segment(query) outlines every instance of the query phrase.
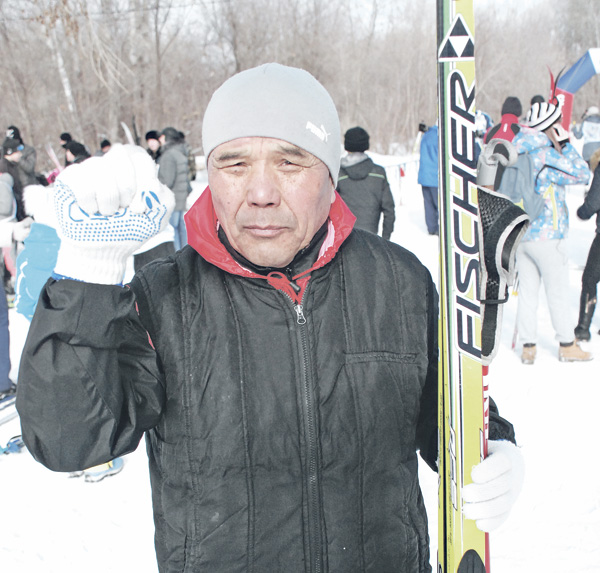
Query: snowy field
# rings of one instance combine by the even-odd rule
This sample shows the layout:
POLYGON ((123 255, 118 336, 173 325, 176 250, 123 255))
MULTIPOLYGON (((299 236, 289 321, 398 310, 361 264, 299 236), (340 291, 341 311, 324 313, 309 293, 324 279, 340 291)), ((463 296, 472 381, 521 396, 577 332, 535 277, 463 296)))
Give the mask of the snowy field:
MULTIPOLYGON (((560 363, 545 303, 540 304, 538 357, 534 366, 521 365, 518 353, 511 349, 517 301, 513 296, 505 307, 502 346, 489 371, 490 390, 503 415, 515 425, 518 440, 526 461, 526 479, 523 491, 508 521, 491 535, 492 573, 600 573, 600 499, 599 464, 592 451, 597 424, 600 389, 598 371, 600 364, 600 310, 595 315, 592 341, 586 345, 598 358, 592 362, 577 364, 560 363)), ((3 501, 0 517, 0 571, 10 573, 156 573, 150 491, 144 444, 126 458, 123 472, 96 484, 46 470, 26 453, 0 457, 0 484, 3 501)), ((406 175, 400 180, 393 165, 401 159, 377 156, 374 160, 387 164, 394 189, 397 220, 392 239, 416 253, 437 279, 438 241, 426 233, 420 189, 416 182, 416 158, 406 158, 406 175)), ((574 186, 570 191, 571 231, 569 240, 571 296, 564 312, 577 319, 581 274, 594 233, 594 221, 580 222, 573 213, 583 199, 584 188, 574 186)), ((437 540, 437 476, 423 464, 421 471, 422 486, 430 518, 432 562, 435 571, 437 540)), ((11 310, 11 325, 13 368, 16 373, 28 322, 11 310)), ((21 431, 17 418, 0 427, 0 444, 21 431)))

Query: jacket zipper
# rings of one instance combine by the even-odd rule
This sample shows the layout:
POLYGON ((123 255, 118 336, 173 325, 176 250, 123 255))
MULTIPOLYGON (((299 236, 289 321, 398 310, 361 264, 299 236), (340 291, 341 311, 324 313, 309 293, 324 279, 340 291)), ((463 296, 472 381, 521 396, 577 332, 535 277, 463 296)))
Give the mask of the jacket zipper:
POLYGON ((304 326, 307 322, 304 312, 302 300, 297 304, 285 293, 283 294, 291 300, 296 316, 296 321, 299 326, 298 333, 302 354, 302 390, 304 406, 304 416, 305 434, 307 438, 307 462, 308 472, 307 479, 308 505, 309 548, 312 560, 313 573, 322 573, 322 550, 320 520, 320 501, 317 468, 317 451, 318 453, 314 394, 311 385, 307 332, 304 326))

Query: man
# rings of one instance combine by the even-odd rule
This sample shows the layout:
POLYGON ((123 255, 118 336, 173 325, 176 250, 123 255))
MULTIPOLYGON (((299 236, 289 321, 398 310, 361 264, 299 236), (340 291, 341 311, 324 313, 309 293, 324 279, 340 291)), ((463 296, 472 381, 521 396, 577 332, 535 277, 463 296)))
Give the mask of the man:
MULTIPOLYGON (((60 143, 60 144, 63 149, 66 149, 66 145, 70 142, 72 141, 72 137, 70 133, 68 132, 64 132, 59 135, 60 143)), ((65 167, 69 165, 65 152, 65 159, 64 161, 65 167)))
POLYGON ((393 230, 395 218, 395 207, 393 198, 384 168, 376 164, 364 153, 369 147, 369 134, 362 127, 355 127, 346 131, 344 138, 344 145, 347 155, 342 158, 337 190, 356 218, 356 227, 367 230, 373 233, 378 234, 380 220, 383 215, 382 230, 381 234, 383 238, 389 240, 393 230))
MULTIPOLYGON (((418 484, 416 449, 435 467, 437 452, 437 295, 428 272, 406 249, 353 226, 354 218, 335 190, 339 169, 340 129, 336 109, 327 91, 306 71, 268 63, 233 76, 214 93, 203 120, 203 147, 208 160, 209 186, 186 215, 190 244, 168 259, 152 263, 137 273, 128 289, 117 286, 125 266, 130 236, 115 250, 111 238, 135 225, 119 222, 129 214, 88 221, 106 231, 105 249, 84 245, 77 220, 68 225, 68 251, 60 253, 55 274, 80 279, 50 281, 41 296, 23 354, 17 402, 25 442, 38 460, 54 470, 70 471, 134 450, 146 432, 155 514, 157 555, 160 572, 333 571, 430 571, 426 513, 418 484)), ((119 168, 120 178, 105 177, 122 192, 115 204, 150 205, 146 213, 131 215, 142 238, 164 214, 165 188, 154 183, 137 156, 116 156, 117 148, 100 159, 107 164, 89 176, 119 168), (147 193, 143 202, 130 197, 132 181, 147 193)), ((489 504, 478 483, 469 485, 469 513, 484 528, 507 510, 515 490, 518 449, 508 441, 497 441, 500 450, 489 459, 503 462, 502 476, 483 487, 510 484, 489 504)), ((93 193, 82 180, 68 179, 68 169, 58 181, 60 210, 70 212, 75 196, 89 204, 102 193, 102 184, 93 193)), ((492 439, 513 439, 512 427, 493 411, 490 431, 492 439)), ((478 467, 495 468, 487 459, 478 467)))
POLYGON ((420 147, 420 155, 418 177, 418 182, 421 186, 424 204, 425 221, 429 235, 439 235, 438 189, 438 129, 437 125, 432 125, 423 135, 420 147))
MULTIPOLYGON (((19 222, 14 219, 15 207, 15 201, 13 193, 13 177, 9 172, 0 173, 0 248, 11 246, 14 241, 22 242, 28 235, 32 220, 27 218, 19 222)), ((11 368, 10 353, 10 340, 8 307, 5 289, 4 281, 0 279, 0 404, 7 398, 14 397, 16 386, 9 377, 11 368)), ((0 269, 4 270, 4 264, 0 261, 0 269)))
POLYGON ((19 170, 18 165, 22 157, 23 145, 17 139, 11 138, 6 138, 2 145, 3 158, 0 161, 0 173, 8 173, 12 178, 12 188, 13 194, 16 204, 16 212, 15 216, 18 222, 25 219, 26 215, 23 197, 23 186, 21 182, 21 174, 19 170))
POLYGON ((67 166, 80 163, 91 157, 90 154, 84 145, 74 140, 72 140, 65 144, 66 164, 67 166))
POLYGON ((489 129, 485 135, 484 139, 484 143, 488 143, 493 139, 503 139, 510 142, 519 131, 519 119, 522 114, 522 105, 519 99, 515 96, 508 96, 503 103, 501 110, 501 119, 499 123, 489 129))
POLYGON ((108 139, 103 139, 100 143, 99 149, 94 153, 94 156, 98 157, 99 156, 105 155, 110 149, 112 144, 111 143, 108 139))
POLYGON ((18 167, 20 178, 21 186, 24 187, 28 185, 37 185, 38 181, 35 172, 36 159, 37 155, 34 147, 23 142, 19 128, 13 125, 12 125, 7 128, 6 137, 8 138, 15 139, 22 147, 20 159, 18 163, 18 167))
POLYGON ((147 151, 154 161, 157 162, 161 152, 160 146, 161 147, 159 139, 160 135, 156 130, 150 130, 145 134, 145 138, 147 145, 147 151))
POLYGON ((160 133, 159 140, 161 147, 161 152, 157 161, 159 166, 158 179, 171 190, 175 197, 175 207, 170 222, 175 232, 174 244, 177 251, 187 244, 187 233, 184 219, 187 197, 191 189, 189 177, 188 158, 181 132, 172 127, 167 127, 160 133))
POLYGON ((590 106, 583 114, 581 124, 574 126, 573 133, 577 139, 583 139, 582 156, 589 164, 592 156, 596 150, 600 148, 600 111, 598 107, 594 106, 590 106))
POLYGON ((582 275, 582 287, 580 297, 580 305, 578 323, 574 331, 577 340, 590 341, 590 328, 597 301, 597 285, 600 280, 600 171, 598 167, 600 158, 600 151, 598 151, 590 158, 590 168, 593 173, 592 183, 586 195, 583 203, 576 211, 578 217, 583 220, 588 220, 596 214, 596 226, 594 238, 591 244, 585 266, 582 275))
POLYGON ((571 184, 586 184, 591 176, 586 163, 569 142, 569 135, 560 124, 562 112, 562 101, 556 100, 552 102, 535 102, 529 110, 526 121, 528 127, 522 127, 512 140, 519 154, 528 153, 533 162, 535 193, 545 198, 542 213, 533 220, 519 245, 517 255, 517 268, 519 275, 519 289, 517 317, 519 337, 524 341, 521 359, 524 364, 533 364, 536 358, 537 338, 537 314, 540 286, 543 281, 549 311, 556 339, 559 343, 558 359, 563 362, 587 361, 593 358, 591 354, 583 350, 575 339, 573 322, 566 311, 569 288, 569 268, 565 242, 568 232, 569 225, 565 186, 571 184))
POLYGON ((72 141, 72 137, 70 133, 68 132, 64 132, 59 135, 60 143, 61 147, 65 148, 66 144, 72 141))

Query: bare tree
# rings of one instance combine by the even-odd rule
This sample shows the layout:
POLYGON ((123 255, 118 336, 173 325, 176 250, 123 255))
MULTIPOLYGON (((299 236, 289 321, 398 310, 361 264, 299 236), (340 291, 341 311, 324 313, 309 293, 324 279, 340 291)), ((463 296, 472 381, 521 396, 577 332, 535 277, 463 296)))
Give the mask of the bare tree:
MULTIPOLYGON (((301 67, 315 75, 332 94, 339 112, 343 130, 360 124, 370 132, 374 151, 411 150, 419 120, 431 124, 436 118, 436 49, 435 0, 289 0, 285 3, 273 0, 0 0, 0 86, 4 98, 0 113, 4 125, 19 124, 39 150, 48 141, 56 145, 59 132, 68 131, 91 147, 96 147, 100 138, 125 139, 119 123, 135 116, 141 132, 173 125, 187 133, 193 147, 198 148, 203 113, 212 92, 232 73, 270 61, 301 67)), ((542 11, 511 3, 475 2, 475 28, 477 79, 477 107, 498 118, 501 104, 507 95, 517 95, 526 109, 532 94, 548 95, 550 87, 549 67, 556 75, 562 67, 572 65, 588 48, 600 46, 600 21, 588 16, 587 0, 571 0, 565 3, 551 3, 542 11)), ((574 113, 577 118, 588 105, 600 103, 600 83, 594 78, 576 95, 574 113)))

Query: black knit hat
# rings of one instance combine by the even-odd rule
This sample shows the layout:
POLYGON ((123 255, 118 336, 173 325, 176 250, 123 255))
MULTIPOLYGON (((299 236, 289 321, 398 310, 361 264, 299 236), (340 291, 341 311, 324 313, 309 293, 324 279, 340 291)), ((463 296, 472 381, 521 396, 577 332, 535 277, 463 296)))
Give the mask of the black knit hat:
POLYGON ((501 115, 510 114, 520 117, 522 114, 522 105, 519 99, 513 96, 508 96, 505 100, 502 106, 501 115))
POLYGON ((158 131, 154 130, 149 130, 145 135, 145 140, 147 141, 151 139, 159 140, 159 135, 158 131))
POLYGON ((7 137, 4 141, 2 145, 3 154, 6 156, 9 156, 23 149, 21 142, 15 138, 7 137))
POLYGON ((346 151, 353 152, 363 152, 369 149, 369 135, 362 127, 355 127, 346 131, 344 138, 344 147, 346 151))
POLYGON ((89 156, 87 150, 84 145, 76 141, 72 140, 64 145, 65 149, 69 151, 76 157, 85 156, 89 156))
POLYGON ((541 103, 545 102, 545 98, 541 95, 537 94, 539 95, 534 95, 531 99, 530 105, 532 106, 537 103, 541 103))
POLYGON ((105 139, 100 142, 100 149, 103 149, 104 147, 111 146, 111 142, 107 139, 105 139))
POLYGON ((165 127, 160 134, 161 136, 165 136, 165 140, 168 141, 177 141, 181 140, 181 134, 178 130, 173 127, 165 127))
POLYGON ((62 147, 66 149, 66 145, 71 141, 72 141, 72 137, 71 137, 70 133, 66 132, 62 132, 64 133, 61 133, 59 139, 63 142, 62 147))

